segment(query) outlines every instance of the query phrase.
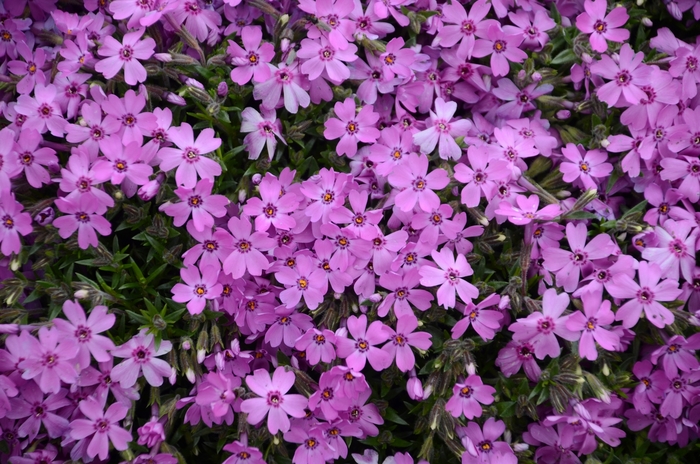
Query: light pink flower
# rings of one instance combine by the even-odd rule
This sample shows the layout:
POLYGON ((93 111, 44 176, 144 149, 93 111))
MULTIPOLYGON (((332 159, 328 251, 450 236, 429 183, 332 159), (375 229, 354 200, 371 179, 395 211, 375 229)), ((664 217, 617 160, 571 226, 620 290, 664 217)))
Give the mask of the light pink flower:
POLYGON ((98 50, 98 54, 106 58, 101 60, 95 64, 95 70, 103 74, 106 79, 112 79, 123 67, 125 82, 130 85, 136 85, 146 80, 147 76, 146 70, 139 60, 147 60, 153 55, 156 45, 155 40, 149 37, 141 41, 141 39, 147 29, 141 28, 133 32, 125 33, 121 44, 113 37, 109 35, 104 38, 102 45, 98 50))
POLYGON ((439 268, 427 265, 420 268, 421 280, 422 285, 430 287, 440 285, 440 287, 437 292, 438 303, 445 308, 451 308, 455 307, 456 301, 455 295, 458 294, 463 302, 468 305, 473 299, 477 298, 479 293, 476 287, 463 278, 473 274, 473 271, 463 254, 457 254, 456 259, 453 253, 449 248, 443 247, 440 251, 434 250, 430 253, 433 259, 439 268))

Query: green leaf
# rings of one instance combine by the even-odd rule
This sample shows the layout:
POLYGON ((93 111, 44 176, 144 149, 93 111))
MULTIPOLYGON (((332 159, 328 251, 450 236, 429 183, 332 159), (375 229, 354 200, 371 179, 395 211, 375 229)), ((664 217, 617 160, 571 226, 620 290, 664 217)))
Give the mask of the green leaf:
POLYGON ((400 425, 409 425, 408 423, 401 418, 395 410, 391 408, 387 408, 385 412, 384 418, 389 421, 393 422, 400 425))
POLYGON ((572 49, 566 49, 560 53, 555 57, 552 60, 550 64, 556 66, 571 63, 577 61, 577 57, 572 49))

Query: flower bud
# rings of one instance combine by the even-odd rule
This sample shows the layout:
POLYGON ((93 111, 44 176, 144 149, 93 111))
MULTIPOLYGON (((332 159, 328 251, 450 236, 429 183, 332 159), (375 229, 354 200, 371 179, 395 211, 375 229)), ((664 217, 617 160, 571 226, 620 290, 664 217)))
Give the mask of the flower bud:
POLYGON ((524 443, 517 443, 513 445, 512 444, 513 451, 517 453, 526 451, 529 449, 529 445, 524 443))
POLYGON ((74 298, 80 300, 86 299, 87 298, 89 294, 87 290, 83 289, 79 290, 74 293, 74 298))
POLYGON ((154 58, 158 61, 167 63, 172 61, 173 60, 173 56, 169 53, 157 53, 153 55, 153 59, 154 58))
POLYGON ((243 203, 245 202, 247 198, 247 194, 246 190, 240 190, 238 193, 238 202, 242 204, 243 203))
POLYGON ((653 23, 650 18, 646 17, 645 17, 641 19, 641 23, 646 27, 653 27, 653 23))
POLYGON ((186 106, 186 100, 182 97, 178 95, 171 92, 165 92, 164 95, 165 100, 170 103, 180 106, 186 106))
POLYGON ((381 302, 383 298, 382 297, 379 293, 375 293, 371 295, 370 295, 368 299, 373 303, 376 303, 374 304, 381 302))
POLYGON ((531 77, 534 83, 535 82, 539 82, 541 81, 543 77, 541 73, 537 71, 535 71, 532 75, 531 77))
POLYGON ((217 95, 222 98, 226 97, 228 95, 229 87, 228 89, 228 84, 224 81, 223 81, 218 85, 217 90, 217 95))
POLYGON ((522 69, 518 72, 517 77, 520 80, 524 80, 527 76, 526 70, 522 69))
POLYGON ((155 197, 164 181, 166 176, 164 172, 159 172, 155 178, 139 188, 138 193, 139 197, 144 201, 149 201, 155 197))
POLYGON ((34 217, 34 221, 38 224, 42 226, 48 225, 52 223, 55 216, 55 210, 51 207, 47 207, 42 210, 34 217))
POLYGON ((571 116, 571 112, 568 110, 558 110, 556 114, 557 119, 558 119, 562 120, 567 119, 571 116))

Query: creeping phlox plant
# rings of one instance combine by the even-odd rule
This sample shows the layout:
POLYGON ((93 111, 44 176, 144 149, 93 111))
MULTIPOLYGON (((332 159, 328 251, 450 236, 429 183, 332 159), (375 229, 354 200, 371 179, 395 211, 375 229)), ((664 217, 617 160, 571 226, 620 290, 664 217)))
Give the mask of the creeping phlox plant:
POLYGON ((279 464, 459 462, 463 464, 692 462, 697 453, 700 415, 700 269, 695 258, 700 240, 700 25, 700 1, 642 0, 611 3, 601 0, 3 0, 0 9, 0 464, 63 463, 73 462, 279 464))

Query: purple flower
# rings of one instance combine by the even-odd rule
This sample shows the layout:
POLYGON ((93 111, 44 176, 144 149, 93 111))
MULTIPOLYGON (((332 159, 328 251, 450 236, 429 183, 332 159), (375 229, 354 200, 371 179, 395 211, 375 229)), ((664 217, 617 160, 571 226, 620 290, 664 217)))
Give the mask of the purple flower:
POLYGON ((438 208, 441 200, 433 190, 440 190, 446 187, 449 182, 447 172, 439 168, 433 169, 428 174, 428 159, 426 155, 411 155, 407 156, 407 162, 397 167, 389 176, 389 183, 401 191, 395 197, 396 205, 403 211, 412 211, 417 203, 423 211, 428 212, 438 208))
POLYGON ((433 42, 433 46, 439 46, 445 48, 451 47, 459 43, 459 53, 466 55, 467 58, 471 58, 476 39, 476 34, 487 30, 490 25, 497 23, 493 20, 484 20, 490 9, 490 5, 484 0, 479 0, 472 5, 468 15, 463 5, 459 3, 447 4, 443 6, 442 11, 443 22, 447 24, 441 28, 433 42))
POLYGON ((602 150, 594 150, 586 151, 582 145, 576 145, 569 143, 562 150, 562 154, 569 162, 562 162, 560 166, 560 171, 564 174, 563 181, 573 183, 576 179, 580 179, 585 189, 593 189, 597 188, 597 184, 593 178, 607 177, 612 172, 613 168, 612 164, 606 162, 608 158, 607 154, 602 150))
POLYGON ((93 167, 96 177, 103 179, 110 179, 112 184, 118 185, 125 181, 130 182, 135 185, 144 185, 149 181, 149 177, 153 174, 153 168, 149 165, 142 162, 142 151, 140 145, 136 142, 131 142, 125 147, 117 136, 111 136, 106 139, 100 147, 105 157, 96 162, 93 167))
POLYGON ((238 44, 230 40, 228 42, 227 54, 231 57, 231 63, 237 67, 233 69, 230 76, 233 81, 240 85, 245 85, 253 78, 254 82, 264 82, 270 78, 270 68, 268 64, 274 57, 274 44, 266 43, 261 44, 262 36, 262 31, 260 27, 254 26, 247 26, 242 29, 240 36, 245 49, 241 48, 238 44))
POLYGON ((336 358, 336 354, 334 346, 336 342, 336 335, 331 331, 327 329, 323 331, 313 328, 306 332, 296 341, 294 346, 296 350, 305 351, 307 361, 312 365, 316 365, 320 361, 326 363, 330 363, 336 358))
POLYGON ((85 151, 77 149, 71 154, 68 160, 68 169, 61 169, 61 174, 60 189, 69 194, 64 198, 67 200, 78 201, 80 198, 85 197, 94 210, 102 215, 108 208, 114 206, 114 201, 111 196, 102 190, 97 188, 96 185, 105 181, 107 179, 99 178, 90 165, 90 155, 85 151))
POLYGON ((668 378, 672 378, 678 375, 678 371, 691 372, 698 370, 700 364, 695 356, 695 352, 700 348, 700 334, 695 334, 687 338, 680 335, 675 335, 668 340, 665 345, 652 352, 650 360, 656 365, 661 359, 665 373, 668 378))
POLYGON ((671 60, 668 72, 672 77, 677 78, 682 77, 682 91, 678 92, 684 100, 694 98, 697 94, 697 86, 700 82, 700 49, 697 47, 690 48, 684 47, 679 47, 675 53, 675 58, 671 60))
POLYGON ((438 303, 445 308, 451 308, 455 307, 456 301, 455 295, 458 294, 463 302, 468 305, 473 299, 477 298, 479 293, 476 287, 463 278, 473 274, 473 270, 466 260, 465 256, 461 254, 457 254, 456 258, 452 251, 444 246, 440 251, 432 250, 431 255, 437 267, 427 265, 420 267, 421 281, 421 285, 430 287, 440 285, 440 287, 437 292, 438 303))
POLYGON ((324 137, 328 140, 340 138, 336 150, 339 155, 356 156, 358 142, 371 143, 375 142, 380 136, 379 130, 374 127, 379 118, 379 114, 374 112, 372 105, 364 106, 357 114, 355 103, 352 98, 346 98, 343 103, 337 102, 334 107, 335 112, 339 119, 333 118, 328 119, 325 123, 324 137))
POLYGON ((380 321, 374 321, 367 327, 367 318, 363 313, 359 318, 355 316, 350 316, 347 321, 347 327, 349 332, 354 338, 354 340, 343 337, 338 337, 336 341, 338 358, 346 359, 347 366, 358 372, 361 372, 368 360, 374 370, 379 371, 386 369, 391 365, 392 360, 389 354, 381 349, 375 346, 389 340, 391 336, 391 331, 380 321))
POLYGON ((685 407, 693 404, 700 393, 700 387, 694 386, 700 378, 700 372, 696 371, 691 373, 684 372, 674 377, 668 377, 669 383, 664 394, 664 398, 659 409, 659 413, 664 416, 669 416, 675 419, 680 418, 685 407))
POLYGON ((506 34, 500 27, 498 23, 493 23, 488 26, 486 33, 480 36, 484 38, 475 41, 473 52, 473 56, 479 58, 490 55, 490 66, 494 76, 506 76, 510 70, 509 62, 520 63, 527 59, 527 53, 520 49, 517 36, 506 34))
POLYGON ((330 215, 332 211, 344 205, 346 196, 344 192, 346 184, 350 181, 351 177, 343 173, 336 173, 333 169, 329 170, 324 168, 320 172, 316 181, 308 180, 303 182, 300 190, 312 203, 305 208, 304 214, 309 217, 314 224, 320 222, 325 223, 330 222, 330 215))
POLYGON ((58 318, 53 319, 54 325, 60 334, 67 340, 73 339, 79 345, 79 351, 75 359, 81 370, 90 365, 90 354, 98 362, 108 362, 112 356, 107 352, 114 349, 115 345, 109 338, 98 334, 109 329, 114 325, 116 318, 114 314, 107 313, 107 307, 100 305, 93 308, 87 319, 84 311, 79 302, 67 300, 63 305, 63 312, 69 321, 58 318))
POLYGON ((523 368, 528 379, 533 382, 538 382, 541 374, 541 370, 534 357, 534 348, 531 343, 510 341, 506 346, 499 351, 495 364, 507 378, 516 374, 523 368))
POLYGON ((72 361, 78 353, 80 346, 73 340, 67 339, 60 340, 59 330, 41 327, 38 334, 39 340, 33 337, 26 338, 28 350, 23 354, 28 357, 18 363, 18 367, 24 370, 21 377, 26 380, 33 379, 44 393, 58 393, 61 388, 61 381, 71 385, 77 381, 78 374, 72 361))
POLYGON ((604 0, 585 0, 584 4, 585 12, 578 15, 576 19, 576 26, 581 32, 592 35, 589 38, 592 49, 597 52, 603 53, 608 49, 607 40, 614 42, 624 42, 628 40, 630 36, 629 30, 622 28, 629 18, 625 7, 616 7, 611 12, 606 15, 607 2, 604 0))
POLYGON ((493 88, 493 94, 500 99, 509 102, 500 106, 496 114, 505 118, 520 118, 522 113, 535 109, 533 101, 537 98, 541 96, 552 92, 553 86, 549 84, 539 86, 535 83, 529 85, 522 90, 518 89, 510 79, 506 78, 498 79, 498 87, 493 88))
POLYGON ((85 125, 79 124, 68 124, 65 128, 67 134, 66 141, 73 143, 81 143, 87 150, 93 160, 97 157, 99 148, 110 135, 117 133, 120 129, 120 123, 113 118, 103 120, 102 114, 102 110, 99 105, 93 102, 87 102, 81 106, 81 114, 85 125))
POLYGON ((592 261, 610 256, 618 248, 607 234, 598 234, 586 245, 587 231, 586 225, 582 223, 576 225, 569 223, 566 228, 566 235, 571 251, 564 250, 557 248, 545 248, 541 251, 544 258, 544 267, 551 272, 556 272, 557 285, 563 287, 565 291, 572 292, 576 289, 580 277, 581 269, 592 261))
POLYGON ((235 441, 224 446, 222 449, 233 454, 221 464, 264 464, 263 455, 258 449, 247 445, 247 439, 242 438, 243 441, 235 441))
POLYGON ((227 257, 223 263, 223 270, 225 274, 230 274, 232 278, 237 279, 242 277, 247 270, 250 275, 259 276, 269 268, 270 264, 268 260, 261 252, 270 250, 274 247, 275 243, 274 239, 269 238, 265 232, 256 232, 252 233, 252 227, 249 219, 245 217, 241 219, 232 216, 228 223, 228 228, 231 232, 233 236, 233 248, 231 254, 227 257))
POLYGON ((193 189, 182 187, 175 190, 175 193, 182 201, 178 203, 166 203, 160 206, 159 210, 174 218, 173 224, 178 227, 184 225, 191 215, 194 226, 197 231, 203 231, 214 226, 214 217, 219 218, 225 216, 227 212, 226 207, 229 203, 229 199, 222 195, 212 195, 213 182, 208 179, 202 179, 195 185, 193 189))
POLYGON ((66 215, 57 218, 53 221, 53 225, 59 228, 59 235, 65 239, 69 237, 78 230, 78 243, 81 249, 86 249, 90 246, 97 247, 99 242, 98 241, 97 233, 103 236, 109 236, 112 231, 110 222, 100 214, 97 209, 100 204, 93 203, 88 195, 81 195, 78 199, 59 198, 55 201, 57 208, 66 215))
POLYGON ((420 310, 425 311, 430 308, 433 297, 428 291, 416 288, 421 280, 421 277, 418 269, 411 269, 399 274, 390 271, 381 275, 379 279, 379 284, 386 289, 391 291, 384 299, 378 308, 378 316, 385 317, 393 306, 394 313, 397 318, 412 317, 414 312, 411 308, 411 304, 420 310))
POLYGON ((206 300, 212 300, 219 297, 224 287, 218 281, 219 272, 216 268, 210 266, 203 268, 201 274, 199 269, 195 266, 190 266, 184 267, 180 270, 181 277, 185 284, 178 283, 172 288, 173 296, 173 300, 180 303, 187 303, 187 308, 190 314, 198 314, 202 312, 206 305, 206 300))
POLYGON ((466 450, 462 456, 462 464, 489 464, 493 463, 510 464, 517 464, 518 460, 511 447, 506 441, 495 441, 505 432, 506 428, 505 423, 491 417, 486 420, 483 426, 483 431, 476 422, 469 422, 465 428, 458 428, 458 434, 463 435, 462 442, 465 446, 466 450))
POLYGON ((529 224, 534 220, 548 220, 552 219, 560 214, 561 210, 560 206, 556 204, 548 205, 538 211, 540 198, 536 195, 532 195, 528 198, 523 195, 517 195, 516 198, 517 207, 506 201, 501 202, 498 209, 494 212, 498 215, 505 216, 514 224, 521 225, 529 224))
POLYGON ((490 194, 492 189, 495 185, 494 181, 504 180, 510 176, 509 169, 503 169, 508 166, 505 161, 489 159, 488 153, 483 149, 470 144, 467 153, 467 157, 470 163, 459 163, 454 167, 456 181, 466 184, 462 190, 461 195, 461 199, 462 203, 471 208, 478 206, 482 196, 486 196, 490 194))
POLYGON ((211 372, 205 375, 204 381, 198 387, 196 399, 196 403, 201 406, 210 407, 213 415, 218 418, 228 416, 233 417, 232 407, 237 395, 233 390, 241 386, 241 379, 232 375, 227 375, 221 372, 211 372))
POLYGON ((678 158, 663 158, 660 162, 660 167, 663 168, 660 175, 662 180, 671 181, 676 181, 683 179, 678 186, 678 190, 692 202, 697 203, 700 199, 700 160, 695 156, 683 156, 678 158))
POLYGON ((212 33, 217 37, 219 28, 222 22, 221 14, 213 9, 207 7, 204 1, 200 0, 186 0, 181 2, 177 2, 177 8, 171 13, 177 25, 184 24, 185 28, 196 38, 198 42, 205 42, 212 33))
POLYGON ((439 143, 439 152, 440 158, 458 160, 462 154, 462 150, 455 141, 455 137, 463 137, 467 135, 472 126, 471 122, 467 119, 452 120, 457 108, 457 102, 446 102, 441 98, 435 99, 435 112, 431 111, 429 121, 426 129, 413 135, 413 142, 420 146, 421 153, 430 154, 439 143))
POLYGON ((149 37, 141 41, 140 39, 146 31, 145 27, 132 32, 126 33, 120 43, 110 35, 104 37, 102 45, 98 50, 98 54, 106 58, 99 61, 95 64, 95 70, 103 74, 106 79, 112 79, 123 67, 125 82, 130 85, 136 85, 146 80, 147 76, 146 68, 138 60, 147 60, 153 55, 156 44, 154 39, 149 37))
POLYGON ((595 344, 596 342, 604 349, 608 351, 616 351, 620 345, 620 340, 618 335, 609 330, 609 325, 615 320, 615 316, 611 309, 611 305, 610 301, 601 301, 602 294, 596 294, 588 292, 583 294, 581 298, 583 303, 583 312, 578 311, 570 315, 566 321, 566 327, 573 332, 582 332, 579 344, 579 357, 593 361, 597 359, 598 353, 595 344))
POLYGON ((498 304, 501 297, 497 294, 492 294, 476 305, 471 302, 466 305, 463 312, 465 316, 455 324, 451 331, 453 339, 459 339, 466 331, 470 324, 478 334, 485 340, 492 340, 495 336, 495 332, 501 328, 501 322, 503 318, 503 314, 496 310, 489 310, 485 309, 498 304))
POLYGON ((324 270, 317 267, 309 256, 301 255, 297 259, 295 268, 286 268, 282 269, 275 274, 278 281, 288 287, 280 293, 280 300, 290 309, 295 307, 303 298, 306 305, 310 310, 315 310, 323 302, 324 296, 327 290, 327 279, 324 270))
POLYGON ((635 409, 641 413, 648 414, 652 412, 655 408, 654 404, 660 404, 663 400, 665 391, 669 386, 669 381, 665 373, 661 369, 653 372, 653 366, 650 360, 646 360, 635 363, 633 370, 634 374, 640 382, 635 388, 632 399, 635 409))
POLYGON ((386 326, 385 331, 391 335, 388 343, 381 348, 389 355, 391 359, 396 359, 396 364, 400 371, 407 372, 414 368, 415 364, 415 357, 411 348, 412 347, 425 351, 429 349, 432 343, 429 339, 433 336, 426 332, 414 332, 418 326, 418 319, 412 315, 408 315, 398 319, 395 332, 390 328, 386 326))
POLYGON ((102 411, 103 406, 91 396, 79 403, 79 409, 87 419, 76 419, 70 423, 70 437, 76 440, 82 440, 93 435, 87 448, 87 455, 91 458, 98 456, 102 460, 106 460, 109 455, 109 442, 111 442, 117 450, 122 451, 128 449, 128 444, 132 439, 131 433, 117 425, 119 421, 125 418, 129 409, 128 407, 120 403, 111 404, 105 412, 102 411))
POLYGON ((297 53, 297 56, 305 60, 299 69, 308 76, 311 81, 321 76, 324 71, 330 80, 337 85, 341 84, 350 77, 350 69, 342 62, 353 62, 358 58, 357 53, 357 46, 346 43, 343 49, 334 46, 333 41, 321 35, 320 42, 309 38, 302 40, 301 47, 297 53))
POLYGON ((126 146, 133 142, 137 142, 140 147, 143 143, 143 135, 149 136, 153 135, 152 128, 158 124, 158 117, 152 113, 146 112, 142 112, 146 104, 146 98, 143 92, 138 95, 132 90, 128 90, 125 94, 123 98, 119 98, 115 95, 109 95, 106 100, 102 102, 102 109, 107 114, 103 123, 109 127, 119 126, 119 134, 122 139, 122 143, 126 146))
POLYGON ((320 409, 325 419, 329 421, 333 421, 337 419, 340 412, 345 411, 351 404, 351 399, 342 394, 340 390, 342 386, 341 382, 329 373, 325 372, 321 374, 318 389, 309 399, 309 409, 313 411, 320 409))
POLYGON ((484 385, 480 376, 476 375, 471 375, 462 383, 457 382, 453 388, 453 395, 445 405, 445 409, 455 417, 459 418, 463 414, 469 420, 482 415, 482 404, 487 405, 494 403, 494 395, 497 390, 493 387, 488 385, 484 385))
POLYGON ((635 53, 628 44, 624 44, 620 50, 619 63, 614 62, 608 55, 602 55, 601 60, 591 66, 591 72, 611 81, 598 88, 596 92, 600 100, 604 101, 610 107, 621 107, 635 105, 648 96, 640 87, 650 83, 651 67, 642 64, 644 53, 635 53))
POLYGON ((282 127, 280 120, 276 116, 276 112, 273 110, 267 111, 263 110, 263 116, 253 108, 246 108, 241 112, 242 120, 240 132, 249 134, 244 138, 244 142, 249 153, 249 159, 257 159, 265 146, 267 146, 267 151, 270 161, 274 157, 278 137, 283 143, 287 144, 281 133, 282 127))
POLYGON ((11 73, 22 77, 16 85, 17 92, 21 94, 29 94, 34 88, 36 83, 42 84, 46 84, 46 78, 42 69, 46 61, 46 54, 43 48, 37 48, 34 53, 24 41, 17 43, 17 50, 24 61, 8 61, 7 68, 11 73))
POLYGON ((22 125, 22 130, 33 129, 42 134, 49 130, 51 134, 57 137, 63 137, 66 122, 63 117, 61 109, 57 101, 57 88, 52 84, 45 85, 41 84, 35 84, 33 98, 27 95, 20 95, 17 99, 16 112, 26 117, 22 125))
POLYGON ((288 214, 295 212, 299 204, 299 200, 295 194, 283 191, 282 183, 275 176, 268 175, 259 183, 259 191, 261 198, 252 197, 248 199, 242 211, 247 215, 251 217, 255 217, 255 228, 257 232, 266 232, 270 226, 274 226, 278 230, 291 230, 296 224, 295 219, 288 214))
POLYGON ((569 330, 566 325, 568 317, 561 314, 567 309, 570 299, 567 293, 557 294, 556 289, 549 289, 544 292, 542 303, 542 312, 534 312, 526 318, 522 318, 510 325, 509 330, 513 332, 513 340, 528 342, 534 347, 534 353, 538 359, 543 359, 548 355, 553 358, 558 357, 561 350, 556 335, 569 341, 576 341, 581 336, 576 332, 569 330))
POLYGON ((416 59, 416 52, 410 48, 402 48, 405 44, 404 38, 398 37, 392 39, 387 43, 385 51, 379 56, 385 73, 385 80, 390 80, 397 76, 404 78, 411 77, 413 73, 410 67, 416 59))
POLYGON ((171 351, 172 347, 171 341, 161 340, 156 350, 154 335, 147 333, 145 329, 111 352, 114 357, 125 359, 113 368, 110 375, 112 381, 121 383, 122 388, 128 388, 135 385, 141 371, 148 383, 153 386, 162 386, 163 378, 171 376, 171 366, 164 360, 157 358, 171 351))
POLYGON ((168 134, 170 139, 178 148, 163 148, 157 153, 161 160, 160 168, 167 172, 178 166, 175 176, 178 186, 190 189, 194 187, 197 182, 197 174, 202 179, 207 179, 213 182, 214 178, 222 173, 221 166, 215 161, 204 156, 218 149, 221 145, 221 139, 215 137, 214 131, 209 128, 203 129, 195 140, 192 126, 184 122, 179 128, 175 127, 171 128, 168 134))
POLYGON ((302 81, 296 65, 288 66, 284 64, 280 64, 278 69, 270 64, 272 76, 264 82, 255 84, 253 95, 256 100, 262 100, 262 107, 268 109, 272 109, 276 108, 280 100, 280 96, 284 94, 284 106, 291 114, 296 114, 300 106, 303 108, 307 108, 311 101, 308 93, 301 87, 302 81))
POLYGON ((142 426, 138 428, 138 439, 137 443, 142 446, 152 448, 158 445, 165 440, 165 432, 162 424, 156 417, 152 417, 149 421, 142 426))
POLYGON ((27 437, 31 442, 37 437, 42 423, 51 438, 61 437, 69 428, 69 422, 65 418, 53 411, 70 405, 70 401, 65 398, 67 390, 63 389, 56 393, 44 398, 44 393, 33 383, 29 383, 21 388, 21 396, 11 400, 12 408, 5 417, 12 419, 25 419, 18 428, 19 437, 27 437))
POLYGON ((14 194, 8 192, 0 194, 0 251, 4 256, 8 257, 13 254, 19 254, 23 248, 19 238, 20 235, 25 236, 33 232, 32 219, 28 212, 22 212, 23 206, 21 203, 15 200, 14 194))
POLYGON ((35 188, 41 188, 42 184, 49 184, 51 180, 49 172, 42 166, 58 165, 58 159, 55 155, 55 150, 45 147, 39 148, 39 146, 44 140, 37 131, 32 129, 25 129, 20 132, 18 140, 14 144, 11 155, 16 156, 16 162, 23 170, 28 183, 35 188))
POLYGON ((312 318, 306 314, 299 313, 292 309, 280 306, 272 313, 268 313, 263 316, 263 321, 267 323, 273 322, 267 331, 265 335, 264 341, 274 348, 279 347, 283 342, 286 347, 291 348, 295 346, 295 342, 300 338, 303 332, 310 330, 313 326, 312 318))
POLYGON ((241 411, 248 414, 247 419, 248 423, 255 425, 259 424, 268 415, 267 426, 271 434, 275 434, 279 431, 286 432, 290 430, 291 426, 288 416, 302 419, 306 415, 304 410, 307 405, 307 399, 302 395, 286 393, 294 386, 295 376, 293 372, 287 372, 284 367, 280 366, 274 372, 271 379, 269 372, 263 369, 256 369, 253 375, 246 376, 246 383, 252 392, 261 397, 244 400, 241 404, 241 411))

